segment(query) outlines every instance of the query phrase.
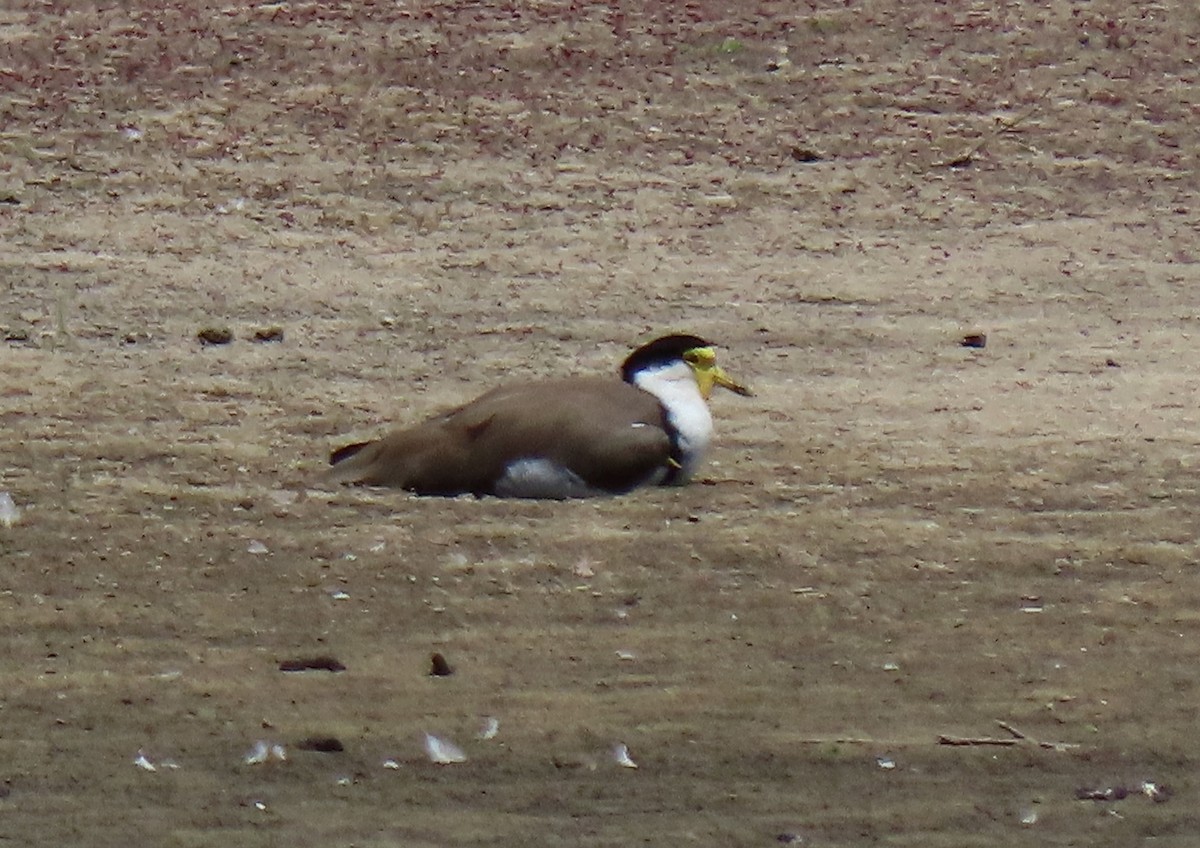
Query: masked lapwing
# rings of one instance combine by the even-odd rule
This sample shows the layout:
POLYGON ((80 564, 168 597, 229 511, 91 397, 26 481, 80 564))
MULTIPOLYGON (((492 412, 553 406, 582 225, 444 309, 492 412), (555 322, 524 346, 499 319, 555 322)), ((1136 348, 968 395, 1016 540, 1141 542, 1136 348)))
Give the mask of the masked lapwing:
POLYGON ((621 365, 621 379, 585 377, 546 380, 498 387, 470 403, 379 440, 345 446, 332 453, 330 479, 341 482, 395 487, 426 495, 460 495, 561 499, 623 493, 647 485, 680 485, 688 481, 701 462, 714 430, 707 399, 717 385, 746 396, 752 393, 718 367, 712 344, 694 335, 668 335, 637 348, 621 365))

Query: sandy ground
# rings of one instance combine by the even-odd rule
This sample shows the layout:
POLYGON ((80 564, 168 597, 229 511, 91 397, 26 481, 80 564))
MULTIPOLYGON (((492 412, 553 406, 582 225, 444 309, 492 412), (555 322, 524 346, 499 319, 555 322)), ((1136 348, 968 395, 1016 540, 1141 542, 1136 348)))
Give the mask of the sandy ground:
POLYGON ((1020 845, 1195 845, 1200 644, 1198 371, 1198 13, 1190 2, 750 4, 433 3, 201 3, 13 3, 0 12, 0 399, 2 479, 22 516, 0 532, 0 836, 10 845, 1020 845), (725 367, 759 391, 754 399, 717 396, 718 441, 696 485, 602 501, 550 503, 431 499, 315 485, 328 449, 471 398, 502 379, 611 371, 633 344, 675 329, 717 340, 725 367), (427 731, 459 743, 468 761, 435 766, 421 747, 427 731), (282 673, 281 661, 333 656, 346 670, 282 673), (283 746, 287 761, 244 762, 258 740, 283 746), (231 329, 231 345, 200 345, 203 328, 231 329), (303 751, 313 737, 336 737, 342 752, 303 751), (449 678, 427 674, 435 650, 456 670, 449 678), (494 739, 475 738, 487 716, 500 720, 494 739), (984 349, 959 346, 974 331, 988 335, 984 349), (622 743, 639 768, 614 762, 622 743))

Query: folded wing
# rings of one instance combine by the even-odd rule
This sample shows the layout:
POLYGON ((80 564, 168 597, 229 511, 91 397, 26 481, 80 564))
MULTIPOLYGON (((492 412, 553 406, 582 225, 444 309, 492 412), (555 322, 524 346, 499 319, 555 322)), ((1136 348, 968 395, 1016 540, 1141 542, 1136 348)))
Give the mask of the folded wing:
POLYGON ((343 448, 331 456, 333 480, 403 488, 422 494, 452 495, 465 493, 540 496, 559 496, 624 491, 668 477, 672 466, 672 442, 662 407, 654 397, 632 386, 612 380, 574 379, 498 388, 471 403, 374 442, 343 448), (514 489, 515 472, 537 467, 539 472, 562 473, 573 483, 556 495, 552 488, 514 489))

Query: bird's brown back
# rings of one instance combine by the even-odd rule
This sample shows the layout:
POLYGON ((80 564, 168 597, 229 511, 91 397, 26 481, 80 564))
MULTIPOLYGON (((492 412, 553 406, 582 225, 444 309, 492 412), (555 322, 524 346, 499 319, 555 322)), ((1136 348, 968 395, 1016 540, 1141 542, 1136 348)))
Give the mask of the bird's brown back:
POLYGON ((600 378, 575 378, 496 388, 466 405, 431 418, 415 427, 399 431, 366 445, 334 466, 333 476, 341 481, 400 487, 424 494, 489 493, 511 463, 524 458, 541 458, 570 469, 590 486, 615 492, 634 487, 669 463, 671 444, 662 407, 652 395, 620 381, 600 378))

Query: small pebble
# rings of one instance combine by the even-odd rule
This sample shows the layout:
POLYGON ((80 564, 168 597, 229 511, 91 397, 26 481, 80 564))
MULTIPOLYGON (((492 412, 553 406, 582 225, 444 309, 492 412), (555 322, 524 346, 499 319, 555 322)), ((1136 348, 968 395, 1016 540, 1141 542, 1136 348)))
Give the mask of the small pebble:
POLYGON ((346 671, 346 666, 334 657, 326 655, 299 658, 281 661, 278 669, 283 672, 300 672, 314 670, 333 672, 346 671))
POLYGON ((329 736, 328 737, 318 736, 303 739, 296 744, 296 748, 300 750, 310 751, 324 753, 334 753, 343 752, 345 749, 343 744, 338 738, 329 736))
POLYGON ((254 746, 243 758, 244 763, 250 765, 255 765, 264 763, 270 758, 270 746, 264 741, 259 740, 254 746))
POLYGON ((243 762, 248 765, 255 765, 262 764, 273 758, 281 762, 287 761, 286 751, 282 745, 269 743, 259 739, 253 747, 243 758, 243 762))
POLYGON ((252 341, 257 343, 282 342, 284 338, 284 332, 282 328, 277 326, 257 329, 253 332, 252 341))
POLYGON ((5 527, 10 527, 19 521, 21 516, 21 512, 16 506, 14 501, 9 492, 4 491, 0 493, 0 523, 5 527))
POLYGON ((431 663, 430 676, 437 676, 441 677, 455 674, 452 668, 441 653, 436 652, 431 655, 431 663))
POLYGON ((440 765, 461 763, 466 761, 465 752, 451 741, 426 733, 424 738, 426 754, 432 762, 440 765))
POLYGON ((196 337, 203 345, 226 345, 232 342, 234 338, 233 332, 227 328, 207 327, 199 330, 196 337))
POLYGON ((1162 803, 1167 801, 1173 796, 1173 791, 1170 787, 1147 780, 1142 782, 1139 787, 1140 791, 1156 803, 1162 803))
POLYGON ((637 769, 638 765, 631 757, 625 744, 619 743, 613 748, 613 755, 616 762, 619 766, 631 769, 637 769))
POLYGON ((1124 800, 1128 795, 1128 790, 1122 786, 1112 786, 1114 787, 1091 788, 1081 787, 1076 790, 1075 796, 1077 800, 1110 801, 1124 800))

